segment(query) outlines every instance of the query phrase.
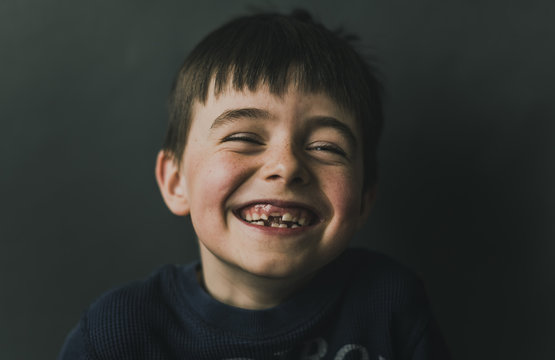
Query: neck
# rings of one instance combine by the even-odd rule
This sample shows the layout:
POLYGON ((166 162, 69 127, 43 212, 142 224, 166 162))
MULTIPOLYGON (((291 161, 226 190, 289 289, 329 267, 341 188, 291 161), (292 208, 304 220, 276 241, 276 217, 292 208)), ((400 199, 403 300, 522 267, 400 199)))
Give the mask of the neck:
POLYGON ((290 296, 292 293, 309 280, 311 276, 307 276, 298 278, 273 278, 255 275, 233 265, 224 262, 217 258, 205 248, 201 245, 201 251, 202 267, 199 276, 199 280, 209 294, 217 300, 221 302, 235 307, 252 310, 261 310, 271 308, 277 306, 290 296))

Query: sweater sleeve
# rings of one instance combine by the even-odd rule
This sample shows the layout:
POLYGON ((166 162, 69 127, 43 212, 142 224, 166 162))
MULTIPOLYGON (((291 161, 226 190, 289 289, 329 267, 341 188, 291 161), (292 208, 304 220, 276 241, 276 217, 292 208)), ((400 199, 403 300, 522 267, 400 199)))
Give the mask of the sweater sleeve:
POLYGON ((81 324, 79 324, 73 328, 66 338, 63 346, 59 355, 58 360, 89 360, 92 358, 87 355, 82 333, 81 324))

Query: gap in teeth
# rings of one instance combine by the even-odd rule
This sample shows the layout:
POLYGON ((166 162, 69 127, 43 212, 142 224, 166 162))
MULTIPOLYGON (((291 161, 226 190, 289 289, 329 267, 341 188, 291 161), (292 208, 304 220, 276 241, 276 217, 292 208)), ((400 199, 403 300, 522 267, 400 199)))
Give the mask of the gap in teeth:
POLYGON ((255 225, 273 227, 284 227, 293 228, 305 226, 309 224, 312 217, 312 215, 303 210, 285 211, 276 211, 274 210, 269 212, 261 206, 254 206, 252 209, 242 212, 242 219, 245 221, 255 225))
POLYGON ((282 216, 276 215, 275 217, 272 213, 269 217, 265 214, 261 214, 253 213, 251 217, 250 213, 246 215, 244 220, 250 223, 255 225, 282 228, 297 228, 302 226, 306 223, 306 219, 303 218, 299 219, 294 218, 291 214, 287 213, 282 216))

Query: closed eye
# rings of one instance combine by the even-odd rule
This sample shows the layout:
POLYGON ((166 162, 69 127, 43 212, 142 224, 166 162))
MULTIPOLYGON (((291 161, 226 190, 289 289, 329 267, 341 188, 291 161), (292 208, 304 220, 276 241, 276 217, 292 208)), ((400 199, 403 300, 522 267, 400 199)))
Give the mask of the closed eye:
POLYGON ((230 142, 234 141, 241 142, 247 142, 259 145, 263 145, 263 143, 256 134, 250 133, 236 133, 225 137, 221 140, 222 144, 224 142, 230 142))
POLYGON ((311 144, 307 147, 307 150, 316 151, 330 152, 330 153, 339 155, 343 157, 348 158, 347 154, 343 149, 338 146, 333 144, 327 143, 316 142, 311 144))

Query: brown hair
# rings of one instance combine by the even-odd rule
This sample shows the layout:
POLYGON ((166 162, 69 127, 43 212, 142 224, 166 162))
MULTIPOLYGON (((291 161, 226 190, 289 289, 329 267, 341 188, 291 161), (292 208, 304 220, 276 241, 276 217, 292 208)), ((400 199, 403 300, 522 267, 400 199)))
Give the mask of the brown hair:
POLYGON ((216 95, 222 92, 229 83, 237 90, 247 88, 253 91, 261 84, 267 85, 273 94, 282 94, 292 82, 300 89, 309 92, 324 92, 346 110, 353 114, 361 126, 364 158, 364 186, 374 185, 377 178, 377 165, 376 154, 383 121, 381 94, 382 87, 369 63, 351 44, 358 38, 339 31, 331 31, 318 23, 304 10, 296 10, 290 15, 267 13, 245 16, 233 20, 212 32, 197 45, 185 60, 176 78, 169 99, 169 125, 163 145, 163 150, 171 154, 176 162, 180 163, 184 152, 191 120, 192 107, 195 101, 206 102, 210 84, 214 79, 216 95))

